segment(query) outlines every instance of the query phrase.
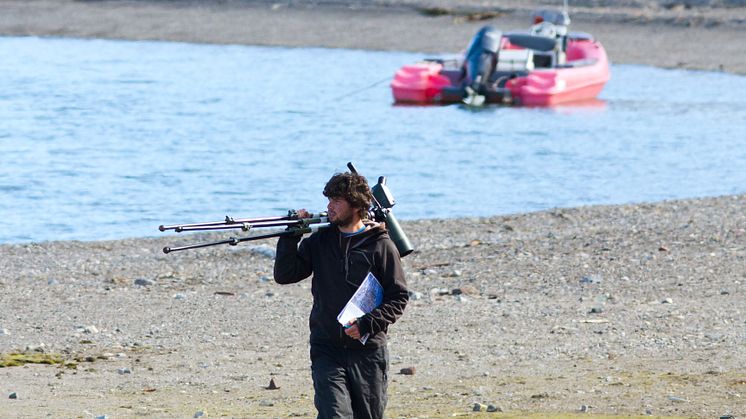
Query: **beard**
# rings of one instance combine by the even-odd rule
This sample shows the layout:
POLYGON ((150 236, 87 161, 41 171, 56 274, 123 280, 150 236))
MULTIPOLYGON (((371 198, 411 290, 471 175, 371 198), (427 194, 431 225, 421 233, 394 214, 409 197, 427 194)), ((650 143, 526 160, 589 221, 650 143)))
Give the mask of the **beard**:
POLYGON ((344 227, 350 225, 353 221, 353 213, 346 214, 346 216, 343 216, 335 213, 332 217, 329 218, 330 223, 339 227, 344 227))

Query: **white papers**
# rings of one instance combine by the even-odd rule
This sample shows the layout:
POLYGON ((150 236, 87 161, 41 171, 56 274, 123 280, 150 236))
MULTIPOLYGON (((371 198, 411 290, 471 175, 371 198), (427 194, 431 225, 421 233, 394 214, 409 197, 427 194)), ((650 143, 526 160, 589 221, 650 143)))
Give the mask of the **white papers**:
MULTIPOLYGON (((338 322, 344 326, 350 322, 370 312, 379 306, 383 300, 383 289, 377 279, 371 272, 366 277, 340 313, 337 317, 338 322)), ((369 337, 369 332, 358 340, 364 345, 369 337)))

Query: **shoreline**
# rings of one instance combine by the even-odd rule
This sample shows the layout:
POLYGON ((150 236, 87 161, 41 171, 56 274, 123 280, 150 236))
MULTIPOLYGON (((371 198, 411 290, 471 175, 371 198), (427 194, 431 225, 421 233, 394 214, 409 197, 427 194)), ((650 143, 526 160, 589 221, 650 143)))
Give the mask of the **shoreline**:
MULTIPOLYGON (((47 36, 139 40, 157 40, 202 43, 341 48, 432 53, 455 53, 462 50, 480 26, 490 24, 504 30, 528 30, 530 11, 547 5, 538 1, 516 2, 443 0, 439 1, 369 2, 302 1, 284 2, 250 1, 201 2, 183 1, 103 1, 33 0, 25 2, 0 0, 4 16, 0 18, 0 34, 14 36, 47 36)), ((601 41, 613 63, 650 65, 666 68, 678 68, 746 74, 746 61, 742 57, 741 44, 735 41, 746 36, 746 7, 713 7, 689 8, 665 7, 654 1, 639 1, 640 7, 571 7, 571 30, 589 32, 601 41)))

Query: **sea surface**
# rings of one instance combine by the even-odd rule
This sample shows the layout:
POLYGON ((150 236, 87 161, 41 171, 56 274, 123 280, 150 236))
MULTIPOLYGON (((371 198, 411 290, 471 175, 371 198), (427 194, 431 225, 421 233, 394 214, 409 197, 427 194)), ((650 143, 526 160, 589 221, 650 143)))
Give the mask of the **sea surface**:
POLYGON ((349 160, 373 183, 383 174, 397 202, 393 209, 399 219, 443 218, 505 214, 595 204, 614 204, 746 193, 746 77, 714 72, 671 70, 632 65, 612 65, 612 78, 595 103, 553 108, 489 107, 475 111, 462 106, 428 107, 393 106, 388 82, 399 67, 425 57, 420 54, 353 50, 282 48, 156 42, 0 37, 0 200, 0 244, 55 240, 96 240, 159 235, 158 225, 283 214, 290 208, 325 209, 322 187, 334 172, 344 171, 349 160))

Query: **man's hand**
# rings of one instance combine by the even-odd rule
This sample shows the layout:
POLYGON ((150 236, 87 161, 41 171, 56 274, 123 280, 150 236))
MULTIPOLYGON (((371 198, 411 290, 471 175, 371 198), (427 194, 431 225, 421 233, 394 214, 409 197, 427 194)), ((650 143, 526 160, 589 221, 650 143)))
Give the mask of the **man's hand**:
POLYGON ((346 335, 356 340, 361 338, 360 330, 359 329, 357 324, 357 320, 355 319, 347 324, 345 327, 344 331, 346 335))
POLYGON ((296 210, 297 217, 301 219, 306 218, 310 218, 311 214, 305 209, 304 208, 296 210))

